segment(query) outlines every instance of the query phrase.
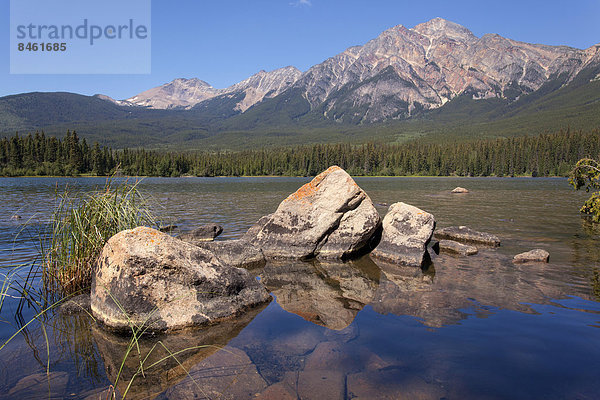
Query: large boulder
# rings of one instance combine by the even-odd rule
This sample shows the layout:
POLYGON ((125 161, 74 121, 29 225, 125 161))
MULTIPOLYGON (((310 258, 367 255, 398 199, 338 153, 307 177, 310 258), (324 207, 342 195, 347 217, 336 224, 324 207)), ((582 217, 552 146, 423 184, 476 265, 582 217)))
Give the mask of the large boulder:
POLYGON ((140 326, 145 325, 151 330, 160 331, 176 329, 213 322, 235 315, 252 306, 268 301, 270 297, 265 288, 244 269, 224 266, 213 253, 150 228, 140 227, 118 233, 107 242, 98 260, 91 290, 91 307, 93 315, 101 322, 111 328, 119 330, 131 329, 131 325, 140 326))
POLYGON ((426 249, 435 228, 435 220, 433 215, 413 206, 400 202, 391 205, 386 215, 383 220, 383 233, 380 242, 371 254, 373 257, 381 259, 388 262, 410 266, 421 267, 425 261, 426 249))
POLYGON ((339 258, 344 259, 361 253, 369 249, 370 241, 379 230, 381 223, 380 217, 370 198, 342 168, 333 166, 320 174, 283 201, 275 212, 260 219, 248 232, 246 237, 253 244, 262 249, 267 258, 287 258, 304 259, 316 256, 323 258, 339 258))
POLYGON ((435 236, 439 239, 445 239, 465 243, 481 244, 494 247, 500 246, 500 239, 496 236, 488 233, 475 231, 465 226, 453 226, 445 228, 436 231, 435 236))

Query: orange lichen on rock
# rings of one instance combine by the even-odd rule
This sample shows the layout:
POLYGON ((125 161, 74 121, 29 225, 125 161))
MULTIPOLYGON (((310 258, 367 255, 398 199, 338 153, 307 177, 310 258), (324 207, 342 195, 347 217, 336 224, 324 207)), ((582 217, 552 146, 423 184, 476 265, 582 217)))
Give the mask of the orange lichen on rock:
POLYGON ((321 173, 308 183, 304 185, 294 193, 287 197, 284 201, 307 201, 308 198, 312 196, 318 191, 318 187, 321 182, 331 173, 335 171, 342 169, 337 166, 331 166, 326 170, 321 173))

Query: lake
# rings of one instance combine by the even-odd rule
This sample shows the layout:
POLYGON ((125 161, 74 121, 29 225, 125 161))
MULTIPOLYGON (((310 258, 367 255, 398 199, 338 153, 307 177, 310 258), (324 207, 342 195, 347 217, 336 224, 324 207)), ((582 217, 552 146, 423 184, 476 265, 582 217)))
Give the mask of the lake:
MULTIPOLYGON (((130 339, 103 331, 86 313, 69 315, 51 310, 36 319, 0 351, 0 399, 46 398, 105 399, 112 383, 129 398, 193 399, 299 399, 595 399, 600 389, 600 231, 577 213, 587 194, 574 191, 563 178, 356 178, 357 183, 368 193, 383 217, 388 205, 401 200, 435 215, 438 227, 461 225, 500 236, 503 245, 496 249, 480 247, 478 254, 470 257, 432 254, 432 265, 425 270, 377 264, 368 257, 350 263, 306 262, 268 263, 265 267, 251 270, 271 292, 274 300, 237 318, 214 326, 168 335, 151 336, 143 339, 122 365, 130 339), (550 252, 550 264, 512 264, 513 255, 539 247, 550 252), (455 186, 467 187, 471 192, 464 195, 449 194, 455 186)), ((177 225, 179 233, 206 223, 218 223, 225 229, 219 240, 238 238, 261 216, 273 212, 285 197, 310 179, 306 178, 144 178, 139 187, 159 205, 155 209, 165 223, 177 225)), ((0 263, 5 274, 8 266, 31 261, 37 253, 37 231, 53 207, 56 190, 89 191, 104 184, 103 178, 1 178, 0 183, 0 263)), ((0 344, 45 307, 6 296, 0 316, 0 344)))

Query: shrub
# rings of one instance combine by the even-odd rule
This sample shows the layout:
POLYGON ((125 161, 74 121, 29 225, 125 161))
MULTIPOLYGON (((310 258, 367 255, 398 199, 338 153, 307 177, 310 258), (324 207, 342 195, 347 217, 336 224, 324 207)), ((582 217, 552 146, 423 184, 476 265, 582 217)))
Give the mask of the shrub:
MULTIPOLYGON (((600 162, 587 158, 585 158, 578 161, 571 174, 569 182, 576 190, 583 188, 588 192, 593 190, 600 189, 600 162)), ((583 213, 591 216, 594 222, 600 222, 600 191, 592 193, 591 197, 584 203, 580 210, 583 213)))

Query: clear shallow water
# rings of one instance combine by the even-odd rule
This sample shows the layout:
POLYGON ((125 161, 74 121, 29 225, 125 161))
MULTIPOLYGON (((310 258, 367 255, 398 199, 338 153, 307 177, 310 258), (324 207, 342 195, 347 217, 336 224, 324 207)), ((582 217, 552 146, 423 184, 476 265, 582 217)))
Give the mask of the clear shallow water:
MULTIPOLYGON (((587 195, 573 191, 563 179, 359 178, 355 179, 377 204, 405 201, 435 214, 438 226, 463 225, 496 234, 503 240, 500 249, 483 249, 473 257, 433 256, 433 266, 426 271, 376 264, 368 258, 345 264, 295 262, 269 265, 253 271, 274 295, 273 302, 225 324, 187 333, 146 339, 141 345, 143 355, 160 341, 171 351, 189 349, 169 361, 147 370, 133 381, 129 394, 131 398, 258 398, 338 398, 510 399, 519 398, 594 399, 600 391, 600 286, 600 232, 584 222, 576 212, 587 195), (510 262, 514 254, 536 247, 546 248, 551 254, 550 265, 514 265, 510 262), (471 189, 468 195, 452 195, 448 192, 457 185, 471 189)), ((87 315, 70 316, 47 314, 43 328, 37 321, 0 351, 0 398, 96 398, 114 382, 128 341, 98 329, 87 315), (44 374, 49 361, 51 375, 44 374)), ((157 211, 182 231, 210 221, 224 226, 223 239, 236 238, 261 216, 273 212, 281 200, 308 180, 301 178, 146 178, 140 186, 163 206, 157 211)), ((0 261, 3 265, 26 261, 35 255, 35 235, 26 230, 13 240, 25 221, 41 222, 53 203, 55 188, 67 185, 74 190, 90 190, 105 183, 103 179, 29 178, 0 180, 0 261), (15 213, 22 219, 10 220, 15 213)), ((7 299, 0 317, 0 337, 4 340, 34 315, 33 308, 23 307, 20 320, 14 316, 18 301, 7 299)), ((137 356, 129 359, 117 388, 123 392, 139 363, 137 356)), ((159 360, 166 354, 159 343, 149 359, 159 360)), ((382 215, 388 207, 377 205, 382 215)))

